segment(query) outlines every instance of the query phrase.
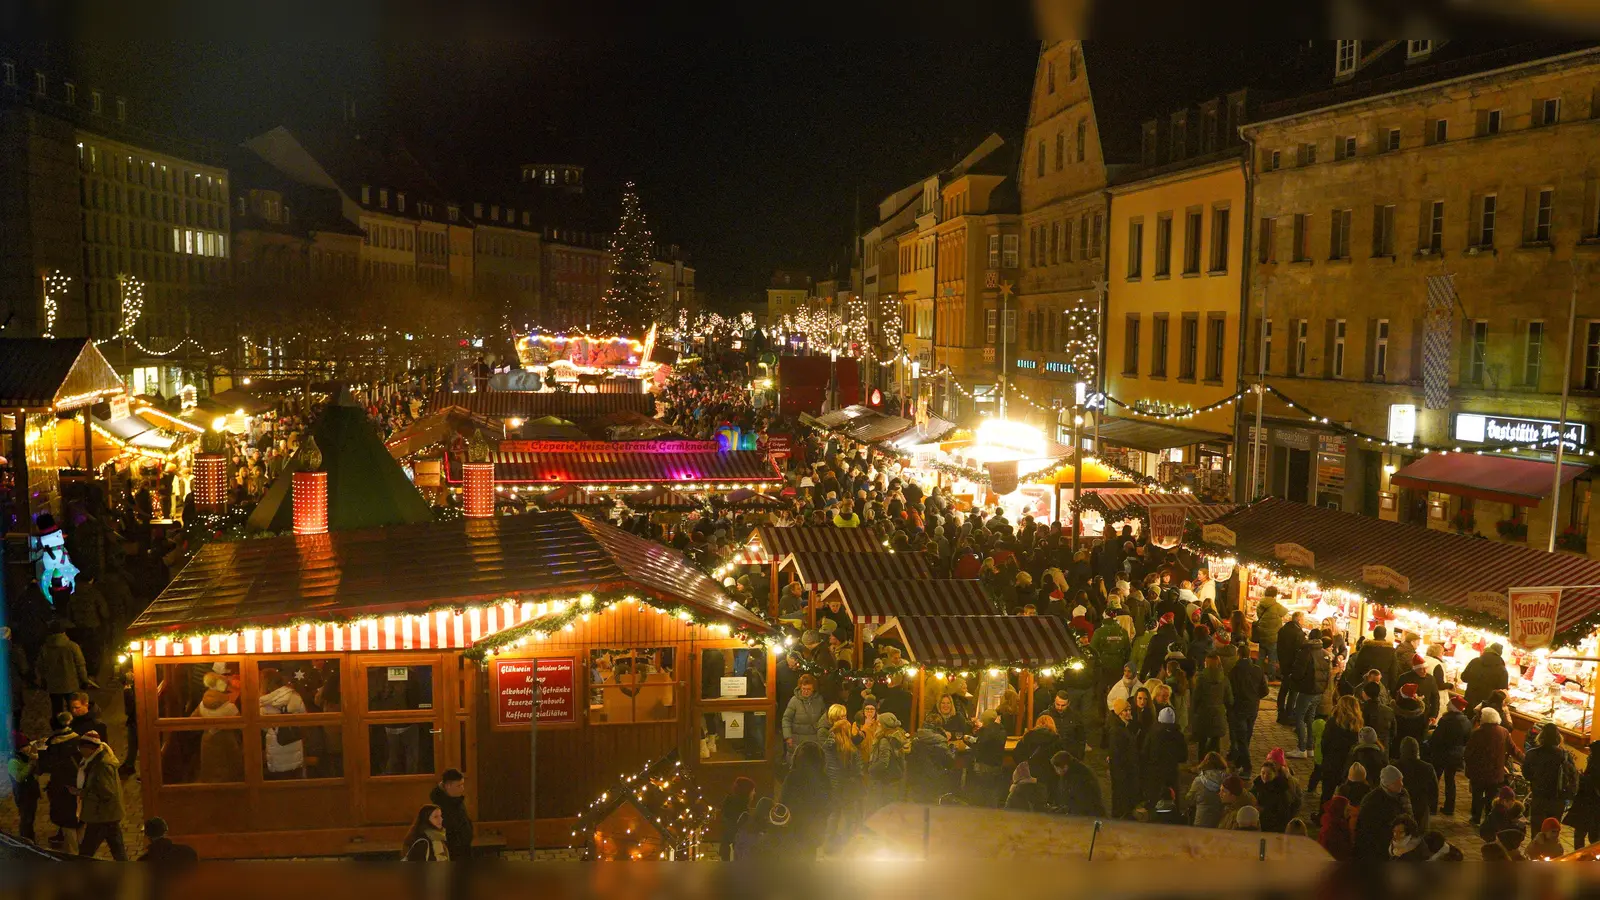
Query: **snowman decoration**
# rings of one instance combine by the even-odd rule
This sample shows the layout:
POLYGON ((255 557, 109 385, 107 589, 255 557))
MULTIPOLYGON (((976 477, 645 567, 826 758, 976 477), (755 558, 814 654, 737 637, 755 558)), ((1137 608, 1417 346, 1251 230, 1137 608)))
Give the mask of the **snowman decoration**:
POLYGON ((37 579, 42 591, 53 600, 53 592, 58 581, 70 593, 75 591, 75 579, 79 571, 71 561, 65 547, 65 535, 49 513, 39 515, 36 521, 41 533, 36 537, 30 538, 30 555, 35 564, 37 579))

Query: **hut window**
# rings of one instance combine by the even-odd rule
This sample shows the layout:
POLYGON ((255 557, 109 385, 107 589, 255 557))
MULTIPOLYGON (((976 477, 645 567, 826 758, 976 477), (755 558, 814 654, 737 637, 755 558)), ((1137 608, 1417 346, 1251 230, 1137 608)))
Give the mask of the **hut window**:
POLYGON ((373 776, 392 776, 435 773, 434 742, 431 737, 432 721, 424 722, 394 722, 369 725, 368 741, 370 770, 373 776))
POLYGON ((233 658, 190 663, 164 663, 155 665, 158 697, 157 717, 164 719, 199 718, 237 718, 242 715, 239 703, 242 690, 239 661, 233 658))
POLYGON ((701 654, 700 685, 700 700, 728 700, 766 698, 766 675, 767 663, 765 649, 738 648, 702 649, 701 654))
POLYGON ((671 722, 677 720, 676 687, 676 651, 672 648, 622 648, 591 650, 591 685, 589 695, 589 723, 593 725, 671 722))
POLYGON ((340 661, 336 658, 265 659, 258 663, 258 710, 261 726, 257 731, 262 749, 262 777, 267 781, 343 777, 343 732, 337 722, 342 710, 339 671, 340 661), (319 724, 319 719, 335 724, 319 724))
POLYGON ((160 782, 164 785, 213 784, 243 783, 244 777, 243 730, 239 727, 162 729, 157 737, 160 782))
POLYGON ((413 665, 409 666, 372 666, 367 669, 367 709, 372 711, 432 710, 434 704, 433 691, 433 667, 429 665, 413 665))
POLYGON ((732 763, 766 759, 766 746, 768 713, 759 711, 744 710, 703 713, 700 759, 702 763, 732 763))

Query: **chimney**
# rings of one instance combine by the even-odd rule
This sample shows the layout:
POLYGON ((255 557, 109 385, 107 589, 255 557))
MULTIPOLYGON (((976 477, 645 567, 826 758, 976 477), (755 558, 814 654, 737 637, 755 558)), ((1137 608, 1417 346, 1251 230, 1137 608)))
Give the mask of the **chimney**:
POLYGON ((197 511, 202 513, 219 514, 225 512, 228 484, 228 458, 220 453, 199 453, 195 459, 195 473, 193 484, 197 511))
POLYGON ((328 507, 328 473, 322 469, 323 458, 314 437, 307 440, 300 453, 299 460, 305 468, 292 473, 292 504, 293 530, 296 535, 314 535, 327 533, 329 528, 328 507))
POLYGON ((494 478, 494 464, 490 462, 464 462, 463 467, 463 483, 464 515, 470 518, 486 518, 494 516, 495 487, 494 478))

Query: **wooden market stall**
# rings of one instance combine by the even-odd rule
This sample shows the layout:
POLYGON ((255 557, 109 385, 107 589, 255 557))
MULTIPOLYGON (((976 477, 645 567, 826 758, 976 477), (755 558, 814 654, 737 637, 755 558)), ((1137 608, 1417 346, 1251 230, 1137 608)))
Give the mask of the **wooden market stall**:
POLYGON ((480 392, 438 392, 429 400, 428 409, 432 411, 454 406, 462 407, 477 415, 495 419, 519 418, 526 421, 546 416, 555 416, 583 427, 590 421, 619 412, 631 412, 651 416, 655 411, 655 397, 647 393, 583 393, 491 390, 480 392))
POLYGON ((769 616, 779 616, 779 571, 792 563, 793 554, 800 552, 842 553, 883 553, 884 547, 871 531, 865 528, 843 529, 830 526, 758 526, 751 533, 745 544, 716 574, 721 577, 738 565, 769 566, 769 616))
POLYGON ((1459 672, 1491 643, 1504 645, 1513 723, 1520 732, 1536 721, 1553 720, 1567 735, 1569 744, 1586 746, 1595 733, 1594 698, 1599 646, 1595 624, 1600 608, 1600 560, 1435 530, 1266 497, 1190 532, 1190 547, 1206 554, 1216 580, 1230 582, 1232 596, 1250 616, 1269 586, 1291 610, 1306 610, 1314 621, 1330 615, 1346 627, 1352 638, 1369 635, 1374 624, 1420 636, 1424 646, 1439 646, 1447 678, 1459 684, 1459 672), (1513 595, 1516 588, 1539 588, 1537 600, 1524 607, 1513 595), (1520 647, 1511 636, 1528 635, 1520 647))
POLYGON ((1148 529, 1152 542, 1169 548, 1181 543, 1188 522, 1202 525, 1236 509, 1238 504, 1201 502, 1195 495, 1178 492, 1119 491, 1087 491, 1078 505, 1080 514, 1097 513, 1102 517, 1104 533, 1108 536, 1118 533, 1120 523, 1132 523, 1141 535, 1148 529))
POLYGON ((902 616, 992 616, 997 612, 976 580, 940 579, 866 581, 847 578, 829 585, 818 596, 818 604, 826 604, 836 595, 853 623, 854 665, 860 667, 863 657, 863 626, 886 627, 902 616))
MULTIPOLYGON (((635 492, 664 487, 686 493, 708 493, 781 485, 783 477, 766 453, 752 450, 720 450, 715 441, 512 441, 502 441, 487 460, 493 463, 496 488, 503 493, 539 493, 570 484, 594 491, 635 492)), ((451 488, 462 486, 464 453, 446 453, 444 471, 451 488)))
POLYGON ((539 844, 563 845, 577 816, 615 778, 675 749, 716 797, 740 774, 770 790, 775 717, 773 661, 761 641, 768 629, 674 551, 573 512, 547 512, 207 544, 130 628, 144 813, 165 817, 175 836, 208 857, 262 857, 383 852, 392 849, 443 770, 452 766, 468 772, 468 806, 483 842, 527 846, 530 784, 528 723, 534 714, 531 679, 540 681, 538 775, 539 844))

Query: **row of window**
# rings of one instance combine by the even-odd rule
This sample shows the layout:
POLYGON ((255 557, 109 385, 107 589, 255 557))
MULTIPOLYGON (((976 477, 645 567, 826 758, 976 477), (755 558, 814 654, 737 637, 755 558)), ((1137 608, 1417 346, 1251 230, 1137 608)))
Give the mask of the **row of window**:
MULTIPOLYGON (((1218 383, 1222 382, 1225 360, 1227 315, 1220 311, 1205 314, 1204 381, 1218 383)), ((1201 318, 1199 313, 1183 313, 1180 317, 1180 332, 1178 342, 1178 379, 1194 381, 1201 358, 1201 318)), ((1170 314, 1155 313, 1150 316, 1149 378, 1167 378, 1170 353, 1170 314)), ((1127 377, 1138 377, 1141 373, 1141 362, 1144 316, 1138 313, 1128 314, 1125 321, 1123 375, 1127 377)))
MULTIPOLYGON (((1076 81, 1082 68, 1082 57, 1081 48, 1076 45, 1069 49, 1068 60, 1068 83, 1076 81)), ((1046 67, 1046 93, 1054 94, 1056 90, 1057 74, 1054 60, 1049 60, 1046 67)))
POLYGON ((934 236, 925 236, 912 243, 903 244, 900 248, 900 274, 908 274, 912 272, 932 267, 936 261, 936 248, 934 236))
MULTIPOLYGON (((1076 137, 1072 155, 1075 162, 1082 163, 1086 160, 1087 138, 1087 118, 1079 118, 1076 123, 1076 137)), ((1055 135, 1053 172, 1060 172, 1068 161, 1068 148, 1064 132, 1058 130, 1055 135)), ((1047 143, 1042 138, 1037 144, 1036 167, 1036 175, 1041 178, 1047 174, 1047 143)))
MULTIPOLYGON (((1209 255, 1202 243, 1205 233, 1205 207, 1196 206, 1185 209, 1183 238, 1182 275, 1191 276, 1201 274, 1202 260, 1206 260, 1206 271, 1212 274, 1227 273, 1229 262, 1230 226, 1231 208, 1225 201, 1211 206, 1209 255)), ((1166 211, 1156 215, 1153 263, 1154 278, 1170 278, 1172 267, 1174 212, 1166 211)), ((1129 222, 1127 277, 1129 281, 1142 279, 1144 271, 1144 217, 1134 217, 1129 222)))
MULTIPOLYGON (((7 87, 15 88, 19 86, 16 65, 12 60, 0 61, 0 81, 7 87)), ((50 97, 49 80, 45 72, 34 70, 34 94, 39 97, 50 97)), ((76 107, 78 102, 76 83, 64 80, 62 100, 65 104, 76 107)), ((90 112, 98 116, 104 112, 103 93, 93 89, 90 93, 90 112)), ((127 107, 125 98, 117 97, 115 101, 116 119, 120 122, 126 121, 127 107)))
POLYGON ((1019 263, 1019 235, 1013 234, 992 234, 988 236, 987 263, 989 269, 1007 268, 1012 269, 1017 268, 1019 263))
MULTIPOLYGON (((1335 40, 1335 77, 1341 78, 1353 75, 1357 68, 1360 57, 1360 40, 1352 39, 1335 40)), ((1406 41, 1407 63, 1416 62, 1426 58, 1434 50, 1434 42, 1428 38, 1421 40, 1410 40, 1406 41)))
POLYGON ((116 183, 97 178, 84 177, 80 181, 80 205, 84 208, 150 219, 166 224, 195 225, 205 228, 227 227, 224 204, 202 200, 185 199, 164 193, 157 193, 138 188, 124 188, 116 183))
POLYGON ((128 154, 118 153, 90 142, 79 141, 77 145, 80 167, 85 172, 151 189, 219 203, 225 202, 226 192, 225 180, 222 176, 207 174, 176 167, 128 154))
MULTIPOLYGON (((1028 266, 1032 268, 1074 261, 1073 237, 1074 225, 1072 217, 1050 223, 1047 229, 1043 224, 1029 227, 1030 244, 1028 266)), ((1077 260, 1092 260, 1101 258, 1103 246, 1103 212, 1096 211, 1092 213, 1085 212, 1079 216, 1077 224, 1078 240, 1076 254, 1077 260)))
MULTIPOLYGON (((1545 127, 1557 124, 1562 120, 1562 99, 1557 97, 1535 99, 1529 111, 1528 127, 1545 127)), ((1379 154, 1399 151, 1406 146, 1401 127, 1381 126, 1366 139, 1367 152, 1379 154)), ((1485 137, 1499 134, 1512 123, 1502 109, 1482 109, 1474 111, 1473 136, 1485 137)), ((1441 117, 1426 120, 1420 136, 1419 145, 1429 146, 1445 143, 1451 139, 1450 119, 1441 117)), ((1332 141, 1333 161, 1342 161, 1362 154, 1361 142, 1356 134, 1336 135, 1332 141)), ((1319 142, 1302 142, 1294 148, 1296 166, 1314 166, 1319 160, 1319 142)), ((1279 149, 1262 150, 1261 166, 1264 171, 1276 171, 1284 166, 1283 151, 1279 149)), ((1600 104, 1596 104, 1593 111, 1600 114, 1600 104)))
MULTIPOLYGON (((1286 216, 1265 216, 1261 218, 1257 254, 1259 263, 1280 262, 1279 219, 1288 219, 1290 245, 1288 262, 1307 262, 1313 260, 1313 218, 1311 214, 1293 214, 1286 216)), ((1494 250, 1502 222, 1502 204, 1499 194, 1489 193, 1470 197, 1465 225, 1467 252, 1472 253, 1494 250)), ((1556 193, 1553 187, 1539 186, 1525 189, 1522 246, 1548 246, 1553 239, 1556 216, 1556 193)), ((1445 200, 1430 200, 1421 202, 1417 214, 1417 254, 1442 254, 1447 220, 1445 200)), ((1371 210, 1371 257, 1392 257, 1396 255, 1397 205, 1377 204, 1371 210)), ((1350 259, 1353 254, 1353 228, 1356 212, 1352 209, 1335 209, 1329 213, 1328 258, 1334 260, 1350 259)), ((1585 216, 1589 228, 1582 238, 1590 240, 1600 234, 1600 202, 1595 202, 1585 216)))
MULTIPOLYGON (((1065 311, 1040 309, 1025 311, 1022 350, 1058 353, 1074 352, 1069 343, 1075 341, 1081 342, 1092 338, 1092 334, 1075 324, 1071 314, 1065 311)), ((987 310, 986 322, 988 342, 994 344, 997 319, 996 310, 987 310)), ((1015 341, 1016 315, 1014 310, 1007 310, 1010 338, 1015 341)))

